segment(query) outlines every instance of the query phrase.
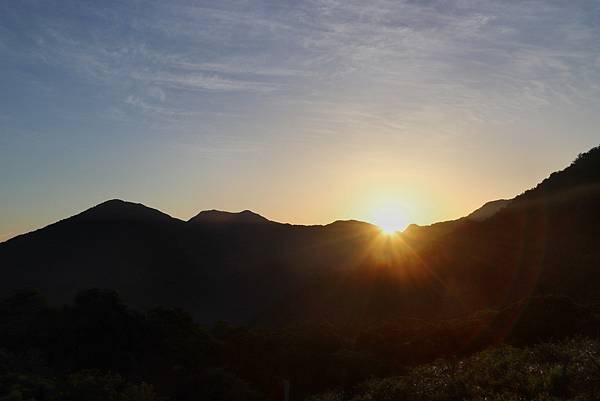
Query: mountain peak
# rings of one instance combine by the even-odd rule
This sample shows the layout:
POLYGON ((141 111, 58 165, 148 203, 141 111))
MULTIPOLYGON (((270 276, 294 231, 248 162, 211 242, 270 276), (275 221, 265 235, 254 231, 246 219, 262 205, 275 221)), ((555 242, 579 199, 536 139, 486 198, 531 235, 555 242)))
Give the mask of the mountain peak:
POLYGON ((511 200, 505 199, 500 199, 498 200, 490 201, 486 203, 482 206, 471 213, 465 218, 475 221, 482 221, 487 219, 491 217, 497 213, 511 202, 511 200))
POLYGON ((75 219, 79 221, 94 222, 134 221, 157 222, 174 220, 174 218, 158 210, 151 208, 140 203, 135 203, 126 201, 119 199, 110 199, 95 206, 73 217, 75 219))
POLYGON ((244 210, 240 212, 231 212, 216 210, 208 210, 202 211, 188 221, 191 222, 197 223, 224 224, 229 224, 233 223, 242 224, 248 224, 267 223, 271 221, 262 216, 249 210, 244 210))

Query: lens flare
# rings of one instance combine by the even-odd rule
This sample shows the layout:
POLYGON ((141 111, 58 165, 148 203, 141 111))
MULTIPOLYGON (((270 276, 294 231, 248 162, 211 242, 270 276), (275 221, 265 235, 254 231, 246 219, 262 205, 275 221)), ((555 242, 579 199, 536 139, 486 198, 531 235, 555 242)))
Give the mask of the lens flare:
POLYGON ((372 211, 369 221, 379 227, 385 234, 394 234, 395 232, 404 230, 409 223, 408 218, 405 212, 401 207, 391 206, 387 206, 383 207, 380 207, 372 211))

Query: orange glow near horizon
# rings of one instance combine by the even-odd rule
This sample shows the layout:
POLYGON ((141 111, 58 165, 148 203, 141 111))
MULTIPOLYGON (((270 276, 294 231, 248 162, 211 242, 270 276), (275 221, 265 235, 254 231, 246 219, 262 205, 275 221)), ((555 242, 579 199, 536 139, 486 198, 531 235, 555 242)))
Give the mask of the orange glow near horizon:
POLYGON ((410 222, 410 218, 402 207, 395 205, 383 205, 374 209, 369 216, 368 221, 377 226, 386 234, 391 235, 399 231, 403 231, 410 222))
POLYGON ((363 186, 355 196, 355 200, 349 205, 347 215, 372 224, 378 226, 383 234, 390 234, 403 232, 411 224, 428 224, 436 219, 435 213, 440 210, 434 201, 441 198, 439 194, 428 191, 411 182, 390 179, 388 180, 374 180, 368 185, 363 186))

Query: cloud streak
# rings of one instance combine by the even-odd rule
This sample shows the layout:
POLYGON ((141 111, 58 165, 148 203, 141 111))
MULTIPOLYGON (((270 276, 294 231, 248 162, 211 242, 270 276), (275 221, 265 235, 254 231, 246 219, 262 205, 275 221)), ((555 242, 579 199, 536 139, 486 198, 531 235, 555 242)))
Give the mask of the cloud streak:
MULTIPOLYGON (((252 105, 276 109, 279 104, 296 104, 312 99, 337 104, 336 108, 353 112, 333 113, 329 126, 311 128, 330 131, 346 115, 348 124, 377 110, 378 119, 364 117, 365 125, 379 120, 381 127, 396 127, 400 135, 437 118, 442 125, 454 118, 475 122, 516 119, 516 114, 538 111, 559 104, 597 103, 600 91, 600 40, 598 6, 592 1, 563 2, 553 1, 506 2, 465 0, 449 2, 430 0, 412 1, 303 0, 299 2, 275 4, 261 1, 229 1, 218 4, 177 2, 149 3, 144 7, 125 5, 103 7, 93 4, 78 7, 79 12, 93 21, 89 28, 62 16, 59 2, 50 13, 33 17, 29 34, 31 42, 24 52, 22 44, 3 40, 2 51, 25 60, 37 60, 105 88, 141 111, 156 111, 156 117, 194 118, 199 102, 233 115, 252 105)), ((316 108, 306 122, 322 121, 323 110, 316 108)), ((13 11, 14 21, 25 17, 13 11)))

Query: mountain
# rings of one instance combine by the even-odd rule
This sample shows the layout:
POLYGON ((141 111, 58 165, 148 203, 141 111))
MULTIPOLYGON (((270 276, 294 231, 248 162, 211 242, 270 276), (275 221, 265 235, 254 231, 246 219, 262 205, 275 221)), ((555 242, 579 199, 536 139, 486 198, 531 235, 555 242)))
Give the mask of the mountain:
POLYGON ((470 221, 474 221, 478 222, 483 221, 491 217, 509 204, 511 200, 503 199, 487 202, 482 206, 464 217, 454 220, 439 222, 424 226, 420 226, 416 224, 410 224, 403 233, 405 237, 414 241, 423 241, 427 242, 449 234, 453 232, 470 221))
POLYGON ((320 316, 329 322, 341 317, 343 321, 387 320, 399 317, 432 318, 450 318, 463 316, 482 310, 494 309, 498 310, 532 296, 560 295, 584 304, 600 302, 600 292, 596 283, 600 282, 600 173, 600 146, 578 157, 568 168, 552 175, 534 188, 516 197, 490 217, 480 221, 464 218, 423 227, 410 226, 391 247, 377 251, 383 254, 382 262, 370 260, 359 270, 327 282, 322 289, 314 288, 300 301, 284 303, 277 315, 285 315, 287 305, 295 305, 295 311, 308 310, 303 319, 320 316))
POLYGON ((554 196, 575 190, 593 189, 599 185, 600 181, 600 146, 590 150, 589 152, 579 154, 576 160, 570 166, 563 170, 553 173, 536 186, 517 197, 517 200, 521 201, 537 199, 550 198, 554 196))
POLYGON ((478 221, 482 221, 487 219, 491 217, 507 206, 512 201, 505 199, 498 200, 492 201, 486 203, 481 207, 469 214, 466 218, 470 220, 478 221))
POLYGON ((454 232, 460 227, 471 221, 479 222, 488 219, 510 204, 511 200, 506 200, 502 199, 488 202, 468 215, 455 220, 439 222, 428 225, 422 226, 415 224, 411 224, 404 230, 403 235, 405 238, 414 242, 420 242, 422 245, 454 232))
POLYGON ((140 204, 111 200, 44 228, 15 238, 0 244, 0 296, 23 287, 37 287, 54 303, 68 302, 79 290, 96 287, 116 289, 129 304, 143 309, 157 305, 186 308, 200 322, 228 321, 280 324, 310 320, 353 324, 397 318, 444 318, 460 316, 487 308, 502 308, 530 295, 556 294, 571 297, 583 303, 600 301, 600 292, 596 285, 600 276, 600 148, 595 148, 576 159, 569 167, 553 174, 534 188, 509 201, 489 203, 465 218, 424 227, 410 226, 403 234, 385 237, 374 225, 356 221, 342 221, 323 226, 298 226, 272 222, 250 211, 236 213, 206 211, 185 222, 140 204))
MULTIPOLYGON (((0 245, 0 263, 3 279, 0 283, 0 291, 5 293, 16 288, 36 287, 44 292, 50 300, 61 303, 67 301, 78 289, 95 287, 119 289, 130 300, 141 303, 150 302, 156 294, 154 288, 160 287, 171 274, 169 269, 177 270, 182 250, 178 235, 186 223, 143 205, 117 200, 110 200, 69 218, 65 219, 39 230, 16 237, 0 245)), ((176 296, 176 291, 171 295, 176 296)))
POLYGON ((128 303, 142 308, 160 305, 187 308, 200 321, 208 322, 216 320, 244 321, 255 318, 272 304, 289 293, 302 291, 324 271, 330 272, 347 266, 377 231, 372 225, 360 222, 340 222, 325 226, 296 226, 272 222, 254 213, 203 212, 186 223, 143 205, 117 200, 111 200, 44 228, 12 239, 0 244, 0 267, 3 279, 0 283, 0 294, 4 295, 20 288, 38 288, 54 303, 68 302, 80 289, 97 287, 117 289, 128 303))
POLYGON ((101 222, 142 222, 151 223, 149 222, 159 223, 168 222, 176 220, 170 216, 155 209, 150 208, 139 203, 133 203, 117 199, 113 199, 102 203, 83 212, 73 217, 72 221, 101 222))
POLYGON ((190 223, 224 224, 256 224, 269 223, 270 221, 262 216, 249 210, 245 210, 241 212, 236 213, 214 210, 208 210, 201 212, 189 220, 190 223))
POLYGON ((569 167, 553 174, 535 187, 514 198, 510 203, 488 219, 479 222, 471 221, 462 225, 450 234, 440 237, 421 252, 425 262, 433 269, 446 288, 447 295, 459 299, 466 305, 482 307, 499 307, 513 301, 535 294, 565 295, 583 303, 600 302, 600 292, 595 284, 600 278, 600 190, 600 146, 577 158, 569 167))

